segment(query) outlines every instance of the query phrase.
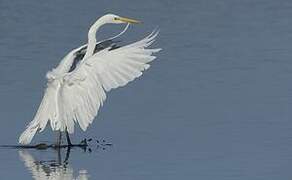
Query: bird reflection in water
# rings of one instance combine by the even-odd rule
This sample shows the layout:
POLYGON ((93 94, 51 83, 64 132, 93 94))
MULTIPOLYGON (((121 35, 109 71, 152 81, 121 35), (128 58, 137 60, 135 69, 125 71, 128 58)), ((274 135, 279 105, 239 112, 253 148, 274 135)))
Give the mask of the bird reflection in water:
POLYGON ((22 161, 24 161, 25 166, 27 167, 30 172, 31 170, 32 177, 37 180, 85 180, 89 179, 89 174, 88 176, 87 170, 84 169, 78 170, 77 176, 73 169, 70 165, 68 161, 70 156, 71 148, 67 148, 66 150, 65 157, 66 158, 62 159, 62 148, 58 148, 57 150, 56 148, 56 158, 47 160, 49 159, 44 160, 36 159, 29 150, 23 149, 19 150, 19 155, 22 161))

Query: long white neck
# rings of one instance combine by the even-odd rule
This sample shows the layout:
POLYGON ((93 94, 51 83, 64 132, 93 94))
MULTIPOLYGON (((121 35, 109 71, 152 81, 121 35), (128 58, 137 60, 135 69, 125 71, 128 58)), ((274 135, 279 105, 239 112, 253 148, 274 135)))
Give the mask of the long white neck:
POLYGON ((100 19, 96 21, 90 28, 88 34, 88 44, 86 53, 83 59, 85 59, 93 55, 97 40, 96 39, 96 33, 99 28, 106 23, 100 19))

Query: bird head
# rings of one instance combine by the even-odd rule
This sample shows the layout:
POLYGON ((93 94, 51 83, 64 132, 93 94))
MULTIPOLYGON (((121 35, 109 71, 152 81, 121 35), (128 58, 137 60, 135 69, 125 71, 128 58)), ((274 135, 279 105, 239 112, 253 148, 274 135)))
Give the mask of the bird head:
POLYGON ((138 24, 142 22, 134 19, 123 17, 113 14, 107 14, 103 16, 99 19, 101 20, 105 23, 116 24, 121 24, 125 23, 134 24, 138 24))

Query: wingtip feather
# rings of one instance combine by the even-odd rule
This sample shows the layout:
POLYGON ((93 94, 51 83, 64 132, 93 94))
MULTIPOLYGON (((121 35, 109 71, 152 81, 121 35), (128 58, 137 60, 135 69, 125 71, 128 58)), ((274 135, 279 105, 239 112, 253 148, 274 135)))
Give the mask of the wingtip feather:
POLYGON ((29 144, 32 140, 33 136, 34 136, 38 129, 38 128, 35 127, 31 128, 33 127, 28 127, 20 136, 18 142, 21 144, 26 145, 24 144, 29 144))

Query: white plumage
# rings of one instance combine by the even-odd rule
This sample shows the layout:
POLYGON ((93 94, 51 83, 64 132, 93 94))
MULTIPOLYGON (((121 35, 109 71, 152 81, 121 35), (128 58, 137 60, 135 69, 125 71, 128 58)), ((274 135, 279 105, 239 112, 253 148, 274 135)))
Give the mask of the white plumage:
POLYGON ((29 124, 26 129, 21 135, 19 139, 19 143, 24 144, 30 143, 35 133, 43 131, 49 120, 52 130, 73 133, 74 131, 74 124, 78 123, 84 132, 97 115, 99 110, 106 98, 106 92, 118 87, 124 86, 131 81, 142 75, 142 72, 150 67, 149 63, 155 59, 154 53, 160 51, 160 49, 149 49, 148 47, 153 43, 159 32, 154 32, 140 41, 112 50, 110 46, 96 53, 91 48, 96 45, 95 34, 97 29, 102 25, 106 23, 111 23, 108 16, 115 19, 120 16, 113 15, 105 15, 96 22, 89 30, 89 41, 86 53, 84 57, 73 71, 69 72, 71 66, 77 53, 86 46, 82 46, 69 52, 56 68, 46 74, 48 81, 44 96, 34 118, 29 124), (92 41, 92 31, 94 34, 94 38, 92 41), (92 30, 94 27, 95 31, 92 30))

